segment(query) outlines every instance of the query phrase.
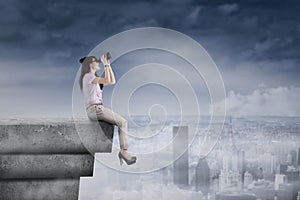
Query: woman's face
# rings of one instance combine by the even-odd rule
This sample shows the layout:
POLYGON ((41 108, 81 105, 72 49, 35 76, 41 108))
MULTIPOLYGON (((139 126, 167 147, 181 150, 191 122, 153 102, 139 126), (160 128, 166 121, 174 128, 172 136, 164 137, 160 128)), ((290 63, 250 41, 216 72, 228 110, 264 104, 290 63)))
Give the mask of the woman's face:
POLYGON ((100 65, 99 61, 94 58, 92 58, 92 62, 90 64, 90 68, 97 71, 98 70, 100 70, 100 65))

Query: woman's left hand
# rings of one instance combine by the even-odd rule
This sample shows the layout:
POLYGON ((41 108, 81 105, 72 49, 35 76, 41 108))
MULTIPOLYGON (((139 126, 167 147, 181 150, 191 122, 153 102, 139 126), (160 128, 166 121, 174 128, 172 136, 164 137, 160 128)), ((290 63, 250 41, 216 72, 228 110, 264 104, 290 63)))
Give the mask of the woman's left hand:
POLYGON ((105 65, 107 61, 104 54, 100 57, 101 62, 105 65))

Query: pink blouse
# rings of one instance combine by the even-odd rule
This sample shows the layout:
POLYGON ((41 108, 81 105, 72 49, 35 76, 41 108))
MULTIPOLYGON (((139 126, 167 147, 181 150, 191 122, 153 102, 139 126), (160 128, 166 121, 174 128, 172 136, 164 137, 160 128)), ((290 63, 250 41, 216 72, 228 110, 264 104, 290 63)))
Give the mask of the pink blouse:
POLYGON ((97 84, 93 84, 92 82, 96 77, 94 73, 88 72, 90 73, 86 73, 83 78, 83 91, 85 99, 85 104, 86 108, 91 105, 97 103, 103 103, 102 96, 102 91, 98 83, 97 84))

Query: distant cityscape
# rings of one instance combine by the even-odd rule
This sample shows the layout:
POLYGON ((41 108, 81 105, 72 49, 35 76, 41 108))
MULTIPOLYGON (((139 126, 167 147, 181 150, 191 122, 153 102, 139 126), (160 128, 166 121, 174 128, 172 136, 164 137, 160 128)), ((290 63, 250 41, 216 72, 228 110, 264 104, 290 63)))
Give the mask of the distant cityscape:
MULTIPOLYGON (((115 187, 106 186, 112 190, 118 189, 125 192, 142 191, 148 188, 153 188, 152 194, 158 199, 168 199, 170 193, 173 199, 237 200, 300 200, 300 180, 299 176, 300 164, 300 118, 278 117, 264 117, 240 118, 228 117, 226 121, 220 138, 210 153, 206 156, 201 156, 201 149, 206 148, 210 148, 216 140, 212 139, 218 137, 214 131, 209 129, 202 124, 193 143, 187 151, 177 160, 173 164, 158 171, 147 174, 134 175, 124 174, 120 172, 109 172, 109 178, 114 176, 119 177, 115 187), (126 176, 126 181, 122 181, 124 176, 126 176)), ((172 125, 172 132, 174 137, 176 133, 180 138, 180 143, 173 143, 173 152, 174 156, 181 152, 183 147, 187 144, 187 134, 189 126, 178 127, 172 125)), ((143 196, 139 196, 140 199, 148 199, 143 196)), ((134 140, 132 146, 137 145, 134 140)))
MULTIPOLYGON (((182 173, 182 167, 180 171, 176 172, 179 166, 186 166, 183 160, 179 160, 174 163, 174 183, 180 187, 184 187, 201 191, 205 199, 212 199, 221 200, 225 199, 254 200, 258 199, 265 200, 300 200, 300 181, 299 177, 300 161, 300 122, 287 118, 276 118, 272 120, 265 118, 265 123, 243 119, 239 121, 235 130, 230 116, 229 122, 225 124, 225 128, 221 138, 216 146, 210 154, 205 158, 200 158, 194 157, 198 149, 190 149, 191 156, 189 156, 190 160, 189 170, 185 169, 186 173, 182 173), (188 176, 189 171, 192 175, 188 185, 184 177, 180 180, 176 179, 177 174, 181 174, 181 176, 188 176)), ((210 133, 206 133, 210 138, 210 133)))

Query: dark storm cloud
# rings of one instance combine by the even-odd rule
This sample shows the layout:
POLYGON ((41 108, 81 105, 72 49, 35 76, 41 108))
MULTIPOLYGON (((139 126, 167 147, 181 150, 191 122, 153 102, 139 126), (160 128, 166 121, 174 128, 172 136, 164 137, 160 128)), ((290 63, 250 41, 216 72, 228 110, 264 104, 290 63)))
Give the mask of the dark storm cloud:
POLYGON ((0 56, 2 60, 24 60, 39 59, 43 61, 52 59, 53 63, 67 66, 78 64, 78 58, 86 54, 99 43, 108 37, 128 29, 147 26, 157 26, 178 30, 190 36, 202 44, 208 51, 216 62, 221 65, 219 60, 225 57, 234 58, 228 67, 233 67, 244 61, 279 60, 288 59, 298 63, 300 56, 300 18, 298 14, 300 4, 296 1, 282 1, 250 0, 238 1, 234 0, 226 1, 203 1, 199 0, 181 1, 168 0, 160 1, 156 0, 148 1, 98 1, 94 0, 82 1, 77 0, 73 1, 69 0, 60 1, 56 0, 45 1, 25 0, 0 1, 0 46, 0 56))
POLYGON ((222 43, 218 46, 229 45, 232 47, 230 51, 238 56, 240 52, 244 52, 244 58, 248 58, 259 59, 267 57, 270 58, 277 58, 282 56, 286 57, 288 56, 295 57, 299 56, 297 49, 293 47, 299 47, 299 17, 298 12, 300 3, 289 4, 273 1, 268 4, 266 3, 258 4, 241 1, 244 3, 236 3, 204 6, 197 16, 193 25, 194 29, 199 31, 198 33, 205 35, 210 36, 211 40, 220 38, 222 43), (291 52, 290 56, 286 51, 282 51, 284 49, 291 52))
POLYGON ((38 59, 58 65, 67 66, 78 64, 77 59, 84 55, 106 38, 122 31, 137 27, 152 26, 158 26, 178 30, 192 37, 203 45, 213 57, 217 64, 222 65, 218 60, 225 56, 234 58, 228 67, 233 67, 244 61, 256 61, 265 60, 270 61, 288 59, 295 62, 299 61, 300 37, 300 22, 298 12, 300 4, 295 1, 264 1, 260 0, 228 1, 194 1, 180 1, 168 0, 160 1, 156 0, 150 1, 98 1, 94 0, 82 1, 77 0, 73 1, 69 0, 60 1, 56 0, 44 1, 29 0, 25 1, 17 0, 0 2, 0 27, 0 56, 2 60, 27 60, 38 59))
MULTIPOLYGON (((208 50, 219 66, 225 64, 218 60, 228 56, 231 60, 226 67, 242 67, 239 63, 248 62, 253 62, 253 66, 258 62, 268 62, 273 63, 277 61, 289 60, 289 63, 299 63, 300 51, 300 16, 297 14, 300 9, 300 4, 295 1, 234 1, 223 3, 214 1, 211 3, 204 3, 194 8, 196 13, 191 23, 185 23, 189 26, 184 27, 185 30, 189 30, 191 35, 201 43, 208 50)), ((281 66, 274 70, 278 73, 287 73, 293 76, 300 73, 300 68, 292 64, 289 70, 285 70, 287 66, 281 66)), ((272 69, 272 65, 263 66, 272 69)))
POLYGON ((1 55, 5 58, 10 57, 16 59, 23 59, 41 56, 52 48, 58 49, 66 45, 60 45, 59 34, 57 30, 61 31, 62 29, 67 27, 71 24, 71 20, 68 21, 68 16, 59 16, 55 11, 51 12, 51 8, 47 7, 47 2, 42 3, 41 1, 7 1, 2 8, 1 12, 3 16, 1 22, 0 40, 1 44, 1 55))
POLYGON ((79 55, 83 51, 88 51, 104 39, 121 31, 136 27, 151 26, 160 26, 181 31, 204 43, 208 49, 220 51, 225 49, 224 45, 232 45, 231 54, 239 54, 243 58, 248 59, 277 58, 282 57, 295 59, 299 57, 299 33, 300 29, 298 12, 300 4, 294 1, 184 1, 173 1, 169 0, 161 1, 73 1, 69 0, 61 1, 56 0, 44 1, 28 0, 30 1, 13 0, 15 1, 2 1, 0 38, 2 55, 13 55, 10 50, 27 50, 23 54, 20 52, 22 58, 33 54, 42 56, 46 52, 54 52, 58 50, 71 51, 70 57, 79 55), (220 48, 209 45, 215 40, 220 40, 220 48))

